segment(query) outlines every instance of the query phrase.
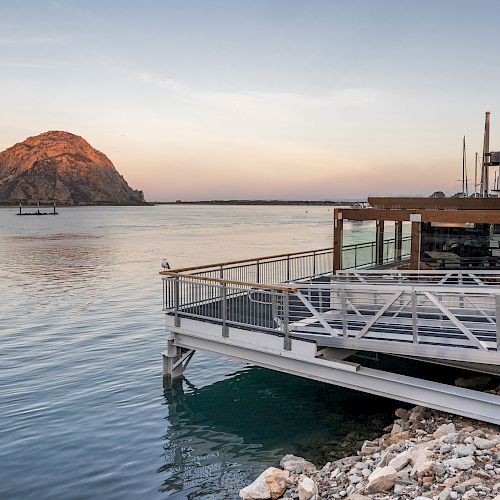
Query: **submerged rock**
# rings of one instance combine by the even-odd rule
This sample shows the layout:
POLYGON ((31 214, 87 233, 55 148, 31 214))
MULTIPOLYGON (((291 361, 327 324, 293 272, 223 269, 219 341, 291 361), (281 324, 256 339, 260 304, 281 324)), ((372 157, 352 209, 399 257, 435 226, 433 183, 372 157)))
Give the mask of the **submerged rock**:
POLYGON ((298 474, 305 473, 312 473, 317 471, 316 466, 312 463, 308 461, 301 457, 296 456, 292 454, 286 454, 280 462, 280 466, 285 470, 292 472, 293 471, 298 474))

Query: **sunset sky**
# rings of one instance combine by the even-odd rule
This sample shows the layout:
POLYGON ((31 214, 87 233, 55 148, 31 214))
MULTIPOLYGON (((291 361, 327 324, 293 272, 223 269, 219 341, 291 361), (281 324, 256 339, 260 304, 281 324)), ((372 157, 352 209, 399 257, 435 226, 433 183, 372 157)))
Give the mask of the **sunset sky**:
POLYGON ((295 1, 291 0, 163 1, 0 1, 0 150, 46 130, 66 130, 83 136, 95 147, 107 154, 132 187, 143 190, 148 200, 237 198, 320 199, 363 197, 369 194, 428 194, 437 189, 451 194, 459 190, 462 135, 467 135, 471 179, 474 151, 481 151, 484 111, 492 111, 492 149, 500 149, 500 79, 498 22, 500 18, 500 2, 493 0, 295 1))

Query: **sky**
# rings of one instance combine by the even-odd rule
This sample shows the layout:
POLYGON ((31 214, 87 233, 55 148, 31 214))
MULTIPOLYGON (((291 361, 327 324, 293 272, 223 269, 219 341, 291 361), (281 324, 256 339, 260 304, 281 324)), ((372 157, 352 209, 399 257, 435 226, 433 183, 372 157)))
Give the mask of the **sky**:
POLYGON ((460 190, 463 135, 467 137, 469 175, 472 190, 475 152, 481 153, 485 111, 492 111, 491 149, 500 151, 500 39, 497 28, 500 6, 498 0, 349 0, 254 0, 28 1, 0 0, 0 150, 46 130, 65 130, 82 136, 107 155, 133 188, 143 190, 147 200, 252 199, 357 199, 372 195, 428 195, 438 189, 450 194, 460 190))

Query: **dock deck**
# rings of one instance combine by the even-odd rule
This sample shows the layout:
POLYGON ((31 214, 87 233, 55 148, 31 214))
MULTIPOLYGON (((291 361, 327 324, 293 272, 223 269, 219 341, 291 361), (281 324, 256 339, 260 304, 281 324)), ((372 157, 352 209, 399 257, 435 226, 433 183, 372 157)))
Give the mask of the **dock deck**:
POLYGON ((500 374, 500 329, 496 318, 500 316, 500 271, 412 271, 393 269, 408 257, 408 244, 397 252, 387 239, 383 269, 371 270, 377 258, 372 244, 354 245, 342 249, 344 262, 352 269, 333 273, 331 269, 333 249, 325 249, 163 272, 164 307, 169 338, 164 357, 167 372, 172 376, 179 375, 195 350, 205 350, 273 369, 456 413, 500 424, 500 397, 494 395, 366 367, 347 359, 356 352, 384 353, 469 369, 496 375, 500 374))

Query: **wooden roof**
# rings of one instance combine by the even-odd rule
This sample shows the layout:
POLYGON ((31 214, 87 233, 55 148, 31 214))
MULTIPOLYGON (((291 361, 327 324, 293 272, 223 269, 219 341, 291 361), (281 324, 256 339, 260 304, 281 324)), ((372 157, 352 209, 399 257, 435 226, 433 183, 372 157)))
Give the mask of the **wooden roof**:
POLYGON ((473 223, 500 224, 500 210, 420 210, 422 209, 409 210, 365 208, 340 208, 334 210, 334 217, 338 219, 363 221, 368 220, 399 221, 411 221, 410 216, 414 214, 420 214, 422 222, 464 223, 473 223))
POLYGON ((377 209, 407 209, 411 210, 415 209, 428 210, 500 210, 500 198, 435 198, 413 197, 369 197, 368 201, 371 207, 377 209))

